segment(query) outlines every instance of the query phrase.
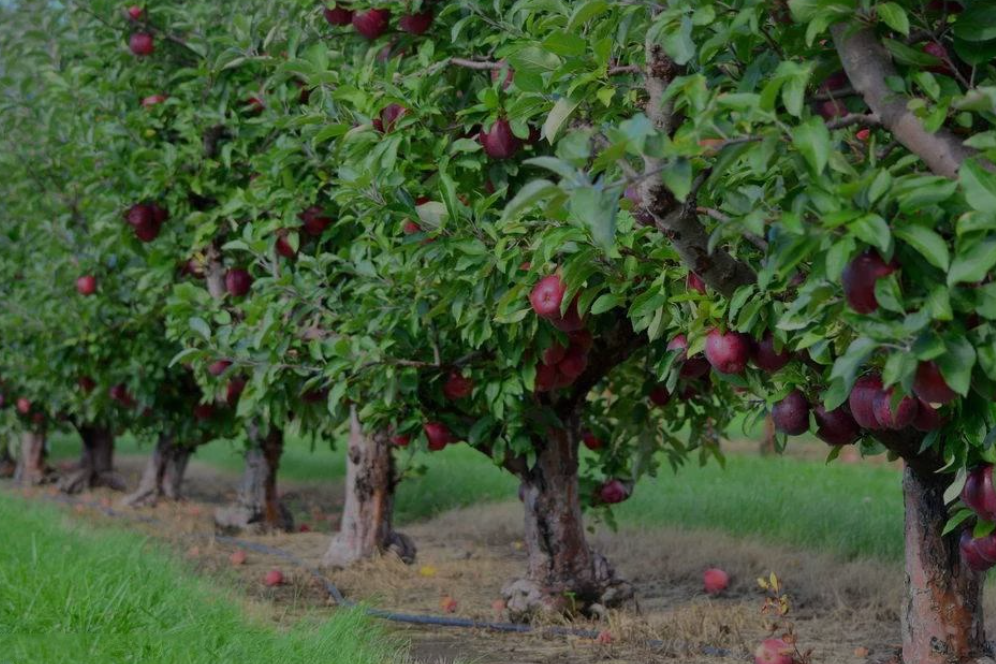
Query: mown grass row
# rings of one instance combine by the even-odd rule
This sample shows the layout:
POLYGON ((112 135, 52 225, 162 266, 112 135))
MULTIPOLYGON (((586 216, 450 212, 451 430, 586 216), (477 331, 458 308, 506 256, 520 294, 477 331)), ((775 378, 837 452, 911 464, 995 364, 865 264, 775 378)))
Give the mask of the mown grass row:
POLYGON ((53 506, 33 504, 0 490, 0 662, 14 664, 104 664, 122 662, 154 662, 158 664, 216 664, 220 662, 302 664, 328 661, 333 652, 336 664, 385 664, 401 660, 399 645, 359 612, 337 611, 320 621, 304 621, 291 626, 278 626, 247 610, 245 601, 194 576, 184 565, 139 535, 111 528, 90 528, 70 520, 53 506))

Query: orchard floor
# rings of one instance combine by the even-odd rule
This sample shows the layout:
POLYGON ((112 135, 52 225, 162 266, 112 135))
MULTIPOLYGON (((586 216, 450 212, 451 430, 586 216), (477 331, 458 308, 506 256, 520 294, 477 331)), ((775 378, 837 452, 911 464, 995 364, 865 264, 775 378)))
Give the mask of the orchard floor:
MULTIPOLYGON (((606 622, 579 621, 573 626, 608 632, 609 645, 591 639, 497 634, 462 629, 391 627, 412 642, 413 660, 426 663, 541 664, 614 662, 631 663, 681 661, 706 664, 747 659, 755 644, 766 635, 756 579, 775 571, 791 596, 800 649, 813 649, 815 662, 886 662, 896 653, 903 578, 899 565, 862 558, 852 560, 721 533, 664 526, 648 528, 624 527, 616 533, 598 531, 592 541, 636 587, 637 601, 610 614, 606 622), (701 572, 712 565, 730 572, 732 587, 722 597, 710 598, 701 593, 701 572), (728 649, 732 657, 720 658, 699 654, 701 645, 728 649), (648 638, 663 641, 666 647, 651 649, 643 645, 648 638)), ((501 620, 493 607, 503 582, 524 572, 520 507, 513 501, 454 509, 404 527, 420 547, 418 562, 411 568, 388 558, 327 575, 346 596, 379 608, 439 616, 443 597, 456 599, 454 616, 484 620, 501 620)), ((309 575, 276 558, 250 552, 245 565, 234 568, 227 560, 233 549, 211 540, 213 508, 230 500, 237 476, 194 460, 188 475, 186 503, 134 511, 162 521, 154 525, 130 522, 131 526, 185 555, 198 570, 257 599, 274 602, 281 620, 304 618, 329 610, 330 600, 309 575), (272 567, 280 567, 293 582, 277 589, 264 588, 260 579, 272 567)), ((244 537, 292 552, 314 566, 320 561, 343 501, 338 484, 283 483, 284 499, 313 532, 244 537)), ((142 457, 120 457, 117 465, 133 486, 141 470, 142 457)), ((75 517, 97 523, 106 519, 96 511, 77 507, 75 517)), ((120 496, 98 491, 93 497, 113 506, 120 496)), ((44 495, 47 488, 31 492, 44 495)))

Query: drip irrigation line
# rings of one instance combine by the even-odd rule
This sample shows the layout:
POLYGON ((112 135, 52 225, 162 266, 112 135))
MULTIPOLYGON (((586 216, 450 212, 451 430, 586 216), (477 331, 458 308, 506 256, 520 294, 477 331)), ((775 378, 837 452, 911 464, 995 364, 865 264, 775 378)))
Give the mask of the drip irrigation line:
MULTIPOLYGON (((190 536, 201 539, 212 539, 217 542, 242 548, 250 551, 284 559, 289 563, 305 571, 320 582, 326 592, 337 605, 345 608, 362 610, 365 615, 393 622, 414 625, 455 628, 476 629, 500 633, 527 634, 535 633, 546 636, 574 637, 595 640, 601 633, 596 630, 556 626, 540 628, 525 624, 486 621, 430 615, 402 613, 362 606, 356 602, 345 597, 334 583, 319 570, 289 551, 256 542, 219 534, 191 533, 190 536)), ((83 505, 97 510, 111 518, 119 518, 152 525, 166 525, 158 518, 118 510, 95 501, 60 494, 55 496, 45 495, 44 499, 71 505, 83 505)), ((699 645, 696 650, 703 655, 720 658, 745 658, 726 648, 699 645)), ((652 649, 665 648, 669 643, 658 639, 644 639, 643 644, 652 649)))

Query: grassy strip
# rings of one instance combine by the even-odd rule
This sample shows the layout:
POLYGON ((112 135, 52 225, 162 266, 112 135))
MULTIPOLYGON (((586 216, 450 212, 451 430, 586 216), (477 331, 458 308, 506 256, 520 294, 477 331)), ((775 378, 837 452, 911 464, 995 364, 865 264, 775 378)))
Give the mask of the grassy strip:
POLYGON ((30 503, 6 493, 0 493, 0 521, 4 535, 0 541, 0 662, 14 664, 71 664, 121 662, 155 662, 159 664, 216 664, 220 662, 301 664, 326 661, 332 652, 338 664, 382 664, 399 660, 399 647, 359 613, 336 610, 328 620, 303 623, 282 630, 246 615, 236 597, 209 587, 208 583, 185 571, 181 562, 151 547, 142 536, 110 528, 94 529, 72 524, 54 507, 30 503))
MULTIPOLYGON (((789 458, 730 455, 724 469, 712 461, 703 468, 691 463, 676 474, 664 468, 659 477, 640 481, 632 498, 614 510, 621 525, 640 527, 668 526, 713 529, 741 536, 755 536, 777 543, 833 553, 843 558, 870 557, 890 561, 901 560, 903 518, 900 475, 894 468, 869 464, 826 463, 789 458)), ((417 455, 415 460, 426 465, 426 472, 399 485, 398 520, 402 523, 425 519, 454 508, 489 501, 514 499, 518 482, 508 474, 498 470, 479 453, 460 445, 437 454, 417 455)), ((281 462, 281 478, 301 482, 338 481, 345 473, 343 453, 312 449, 306 442, 291 440, 281 462)), ((197 451, 197 460, 234 472, 241 472, 242 460, 236 447, 221 440, 197 451)), ((59 455, 76 456, 79 442, 59 439, 55 447, 59 455)), ((148 453, 126 437, 119 446, 120 453, 148 453)), ((824 450, 822 443, 793 441, 793 445, 817 445, 824 450)))

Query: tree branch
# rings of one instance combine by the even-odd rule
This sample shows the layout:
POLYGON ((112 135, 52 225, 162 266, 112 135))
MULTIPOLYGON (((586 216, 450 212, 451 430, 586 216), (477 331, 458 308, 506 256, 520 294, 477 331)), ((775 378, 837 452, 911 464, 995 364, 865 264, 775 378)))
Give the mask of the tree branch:
POLYGON ((934 174, 955 179, 962 163, 976 152, 963 145, 961 140, 948 130, 942 129, 934 133, 928 132, 921 121, 907 107, 907 97, 893 92, 888 86, 887 79, 898 74, 887 51, 879 41, 873 30, 850 23, 842 23, 832 27, 834 43, 848 78, 874 113, 879 117, 883 126, 891 132, 900 143, 923 160, 934 174))

